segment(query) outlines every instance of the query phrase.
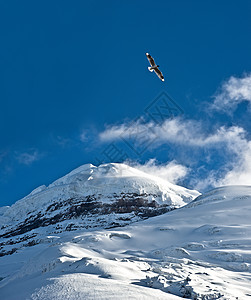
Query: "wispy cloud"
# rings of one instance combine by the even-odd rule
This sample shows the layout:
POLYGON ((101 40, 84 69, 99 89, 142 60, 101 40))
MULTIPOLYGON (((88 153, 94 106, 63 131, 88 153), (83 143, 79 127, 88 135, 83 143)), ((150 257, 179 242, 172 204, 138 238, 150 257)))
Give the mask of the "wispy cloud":
MULTIPOLYGON (((195 157, 199 151, 197 159, 203 164, 203 159, 205 164, 210 161, 211 155, 215 155, 215 150, 217 153, 217 158, 221 157, 220 168, 213 167, 204 178, 199 176, 190 180, 189 184, 200 190, 204 190, 210 187, 213 187, 230 184, 251 184, 251 141, 247 138, 247 133, 242 127, 236 126, 222 126, 210 132, 201 121, 191 120, 186 120, 179 118, 169 119, 160 124, 150 122, 147 123, 142 120, 132 123, 123 123, 123 124, 109 127, 100 134, 100 139, 105 142, 115 140, 122 137, 126 139, 137 138, 139 134, 143 129, 147 128, 146 138, 156 139, 152 147, 157 148, 165 144, 178 146, 180 151, 177 154, 176 161, 180 160, 179 153, 192 153, 188 151, 192 149, 195 157)), ((143 171, 151 173, 159 174, 158 176, 175 183, 181 178, 188 177, 190 169, 186 166, 175 161, 162 166, 158 166, 155 160, 151 160, 143 166, 136 166, 143 171)))
POLYGON ((159 164, 156 159, 150 159, 150 160, 145 163, 146 164, 131 163, 130 165, 148 174, 156 176, 166 180, 172 183, 176 183, 181 179, 185 177, 189 172, 189 168, 180 164, 179 165, 176 161, 166 162, 168 163, 159 164))
POLYGON ((232 166, 229 171, 227 171, 225 175, 217 182, 217 186, 226 185, 234 185, 238 184, 251 185, 251 141, 243 140, 242 143, 242 147, 243 147, 240 151, 237 156, 237 159, 233 162, 231 164, 232 166))
POLYGON ((41 153, 37 150, 28 150, 30 151, 20 153, 16 153, 15 157, 17 161, 21 164, 28 165, 30 165, 36 161, 37 161, 43 157, 43 154, 41 153))
POLYGON ((235 149, 236 153, 234 157, 230 158, 226 163, 222 170, 217 170, 217 169, 209 171, 206 178, 199 178, 201 177, 193 178, 190 183, 194 186, 195 189, 201 190, 205 190, 211 187, 218 187, 228 185, 251 185, 251 142, 247 140, 244 140, 240 143, 243 145, 243 149, 240 150, 240 147, 235 147, 239 150, 235 149))
POLYGON ((234 77, 230 77, 227 81, 223 83, 221 87, 216 94, 212 106, 213 109, 224 111, 224 112, 229 113, 233 111, 237 108, 238 104, 244 101, 246 101, 251 102, 251 73, 247 74, 241 78, 234 77))
POLYGON ((228 131, 228 133, 223 141, 221 149, 222 150, 224 163, 219 169, 215 168, 210 170, 205 178, 201 178, 197 176, 197 178, 192 179, 191 183, 196 189, 201 190, 205 190, 209 187, 217 187, 227 185, 251 185, 251 142, 248 137, 244 129, 238 127, 238 130, 233 131, 230 135, 228 131))
POLYGON ((105 142, 119 139, 122 137, 126 139, 139 137, 139 133, 145 131, 147 139, 155 139, 154 148, 166 143, 171 143, 189 146, 206 147, 210 147, 224 143, 230 143, 230 144, 245 133, 243 128, 236 126, 227 127, 223 126, 220 127, 212 133, 208 134, 203 127, 203 123, 195 120, 186 120, 179 118, 165 120, 162 124, 157 124, 153 122, 143 123, 142 120, 134 123, 111 126, 101 133, 100 134, 100 139, 105 142))

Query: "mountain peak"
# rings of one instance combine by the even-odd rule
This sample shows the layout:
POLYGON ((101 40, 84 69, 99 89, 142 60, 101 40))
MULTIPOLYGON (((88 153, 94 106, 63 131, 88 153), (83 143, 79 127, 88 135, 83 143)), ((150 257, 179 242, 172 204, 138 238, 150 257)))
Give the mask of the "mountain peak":
POLYGON ((9 238, 16 236, 21 236, 28 233, 38 235, 41 228, 47 227, 47 231, 52 233, 80 228, 101 227, 109 228, 110 227, 122 226, 139 220, 158 215, 182 206, 190 202, 199 195, 199 192, 178 186, 155 176, 146 173, 125 164, 113 163, 108 164, 103 164, 97 167, 91 164, 86 164, 79 167, 55 181, 47 187, 43 185, 35 189, 28 195, 14 204, 10 207, 1 208, 0 220, 3 225, 0 231, 0 237, 9 238))

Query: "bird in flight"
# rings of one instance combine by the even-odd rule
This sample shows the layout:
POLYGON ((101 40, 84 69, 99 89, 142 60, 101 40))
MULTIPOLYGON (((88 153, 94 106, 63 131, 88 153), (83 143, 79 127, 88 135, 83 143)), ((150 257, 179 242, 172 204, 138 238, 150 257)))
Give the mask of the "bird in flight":
POLYGON ((148 69, 151 73, 152 72, 154 71, 159 78, 163 81, 164 81, 164 78, 162 72, 158 69, 159 65, 156 65, 154 60, 150 54, 148 53, 146 53, 147 58, 151 66, 152 67, 148 67, 148 69))

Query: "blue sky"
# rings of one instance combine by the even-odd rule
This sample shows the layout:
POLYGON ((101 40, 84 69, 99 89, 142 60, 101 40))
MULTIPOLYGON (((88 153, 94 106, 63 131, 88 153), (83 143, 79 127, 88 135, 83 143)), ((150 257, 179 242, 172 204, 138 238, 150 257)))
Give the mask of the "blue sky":
POLYGON ((120 160, 127 157, 131 164, 180 184, 203 191, 218 185, 235 183, 246 184, 251 180, 251 148, 250 137, 251 131, 250 110, 251 94, 250 90, 251 52, 251 2, 247 0, 237 1, 126 1, 0 1, 0 36, 1 40, 0 55, 0 98, 1 102, 0 119, 0 179, 1 205, 10 205, 40 185, 49 183, 82 164, 117 161, 111 154, 113 150, 122 153, 120 160), (147 108, 155 109, 159 98, 165 104, 175 103, 179 108, 175 115, 168 116, 162 104, 162 111, 166 115, 165 119, 153 120, 153 114, 147 114, 147 108), (165 82, 161 82, 155 74, 149 72, 145 52, 149 52, 156 60, 165 77, 165 82), (138 135, 147 129, 143 143, 138 135))

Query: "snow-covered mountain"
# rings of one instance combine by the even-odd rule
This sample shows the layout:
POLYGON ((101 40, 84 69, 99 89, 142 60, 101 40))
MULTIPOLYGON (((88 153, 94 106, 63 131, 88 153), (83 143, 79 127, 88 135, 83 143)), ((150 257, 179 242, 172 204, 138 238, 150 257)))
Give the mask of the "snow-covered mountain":
POLYGON ((46 187, 40 187, 12 206, 0 209, 1 233, 0 282, 0 299, 10 300, 35 299, 161 299, 251 299, 251 186, 233 186, 218 188, 204 195, 169 183, 158 178, 121 164, 106 164, 98 167, 84 165, 46 187))
POLYGON ((39 187, 33 191, 26 197, 17 202, 10 207, 3 207, 0 211, 0 238, 2 238, 0 254, 1 256, 12 253, 24 245, 39 243, 40 237, 40 229, 46 226, 48 234, 60 233, 64 231, 70 231, 82 228, 109 228, 117 226, 123 226, 139 220, 158 215, 184 205, 194 199, 199 193, 170 183, 154 176, 149 175, 136 169, 123 164, 105 164, 98 167, 88 164, 80 167, 54 182, 47 187, 43 186, 39 187))

